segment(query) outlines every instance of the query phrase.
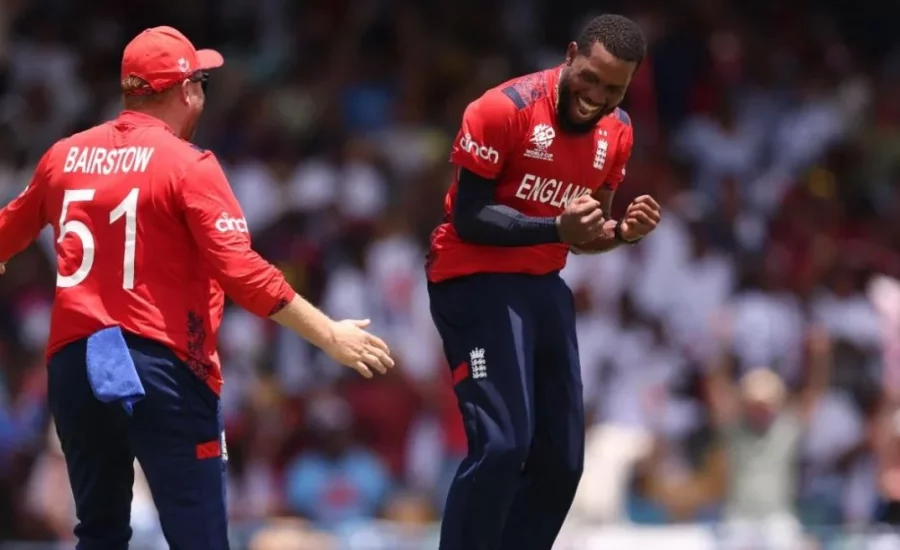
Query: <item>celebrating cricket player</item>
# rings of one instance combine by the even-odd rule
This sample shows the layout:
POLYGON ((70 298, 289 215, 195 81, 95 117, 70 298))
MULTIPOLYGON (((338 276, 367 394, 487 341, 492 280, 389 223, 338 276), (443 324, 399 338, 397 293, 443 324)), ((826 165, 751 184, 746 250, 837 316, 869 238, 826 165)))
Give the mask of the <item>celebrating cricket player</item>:
POLYGON ((572 503, 583 467, 585 422, 572 293, 559 275, 569 251, 580 253, 604 252, 620 245, 633 245, 653 230, 660 219, 660 207, 649 195, 632 201, 621 221, 609 219, 613 196, 624 177, 634 138, 628 115, 618 107, 647 49, 640 27, 623 16, 604 15, 591 20, 577 41, 569 43, 563 65, 505 82, 468 105, 449 160, 457 166, 457 177, 445 200, 445 221, 433 232, 427 270, 432 315, 443 341, 469 441, 469 454, 459 468, 449 494, 441 532, 440 550, 550 550, 572 503))
POLYGON ((164 534, 172 550, 223 550, 228 548, 225 494, 225 444, 219 400, 222 379, 216 343, 226 293, 247 310, 291 328, 339 362, 368 377, 394 366, 386 343, 362 330, 368 321, 333 321, 295 293, 280 273, 251 250, 246 220, 214 155, 189 144, 204 105, 209 71, 223 65, 223 56, 212 50, 197 50, 183 34, 168 26, 144 30, 125 49, 120 72, 125 111, 116 119, 55 143, 43 156, 28 187, 0 212, 0 266, 29 245, 47 223, 53 226, 59 271, 48 347, 49 403, 65 456, 78 519, 75 531, 78 550, 125 550, 129 543, 134 458, 142 464, 158 510, 164 534))

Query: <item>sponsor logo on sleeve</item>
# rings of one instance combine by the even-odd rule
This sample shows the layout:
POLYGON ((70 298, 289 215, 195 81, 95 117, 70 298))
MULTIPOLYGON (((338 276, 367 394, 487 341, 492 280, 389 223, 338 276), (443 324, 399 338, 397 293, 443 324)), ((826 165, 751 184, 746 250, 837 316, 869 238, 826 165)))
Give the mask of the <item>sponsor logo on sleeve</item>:
POLYGON ((223 211, 223 213, 217 220, 215 224, 216 229, 221 233, 238 232, 238 233, 249 234, 249 229, 245 218, 236 218, 223 211))
POLYGON ((493 148, 481 144, 474 140, 469 133, 467 133, 461 137, 459 144, 460 148, 470 154, 476 157, 487 161, 493 164, 499 164, 500 158, 499 152, 493 148))

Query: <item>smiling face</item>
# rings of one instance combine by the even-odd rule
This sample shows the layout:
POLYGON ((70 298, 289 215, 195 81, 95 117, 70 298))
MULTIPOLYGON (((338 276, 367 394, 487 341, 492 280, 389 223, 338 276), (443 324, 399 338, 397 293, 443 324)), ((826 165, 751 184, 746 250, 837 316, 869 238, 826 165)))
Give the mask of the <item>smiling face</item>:
POLYGON ((606 49, 603 44, 598 41, 593 43, 588 51, 580 50, 575 42, 569 44, 566 57, 566 65, 560 78, 558 107, 559 123, 565 131, 576 133, 590 132, 600 119, 613 111, 622 101, 638 64, 632 61, 624 61, 616 57, 606 49))

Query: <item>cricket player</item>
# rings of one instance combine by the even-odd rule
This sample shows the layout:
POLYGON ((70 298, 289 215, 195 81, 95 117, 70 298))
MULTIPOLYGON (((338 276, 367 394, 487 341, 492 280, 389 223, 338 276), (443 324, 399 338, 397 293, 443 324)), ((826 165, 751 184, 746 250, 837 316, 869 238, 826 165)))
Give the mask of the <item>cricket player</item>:
POLYGON ((572 292, 559 276, 569 252, 602 252, 623 244, 634 244, 654 229, 660 218, 660 207, 649 195, 636 198, 620 221, 608 219, 613 196, 624 176, 634 137, 628 115, 618 107, 646 51, 645 39, 637 25, 622 16, 604 15, 591 20, 577 41, 569 43, 563 65, 502 83, 467 106, 450 158, 459 170, 445 201, 446 220, 433 232, 427 270, 432 317, 442 338, 469 441, 469 454, 459 468, 449 494, 441 532, 441 550, 550 550, 573 500, 583 467, 585 424, 572 292))
POLYGON ((251 250, 246 220, 214 155, 189 143, 203 108, 209 71, 223 65, 223 56, 212 50, 197 50, 183 34, 167 26, 142 31, 125 49, 120 73, 125 110, 114 120, 57 142, 43 156, 28 187, 0 212, 0 265, 29 245, 47 223, 55 232, 58 272, 48 348, 49 404, 63 449, 76 505, 78 550, 125 550, 129 543, 134 458, 139 461, 147 477, 167 541, 173 550, 220 550, 228 548, 225 491, 225 444, 219 400, 223 379, 215 346, 226 294, 249 311, 289 327, 340 362, 368 377, 393 366, 386 343, 362 330, 368 321, 333 321, 295 293, 280 273, 251 250))

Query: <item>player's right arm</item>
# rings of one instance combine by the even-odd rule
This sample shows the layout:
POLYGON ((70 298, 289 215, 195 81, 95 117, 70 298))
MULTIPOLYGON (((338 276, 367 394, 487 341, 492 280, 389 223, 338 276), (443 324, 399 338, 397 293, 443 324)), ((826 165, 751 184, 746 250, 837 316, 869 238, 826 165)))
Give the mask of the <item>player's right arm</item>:
POLYGON ((0 275, 4 270, 3 264, 29 246, 47 223, 44 208, 44 198, 49 178, 51 148, 41 159, 28 186, 12 201, 0 211, 0 275))
POLYGON ((561 242, 555 217, 538 217, 528 216, 513 208, 495 202, 496 183, 511 149, 511 143, 518 131, 518 110, 509 98, 497 90, 492 90, 469 104, 464 113, 461 128, 453 147, 450 159, 458 168, 457 191, 453 213, 453 225, 458 235, 463 241, 481 245, 515 247, 561 242))
POLYGON ((212 154, 208 152, 185 173, 178 193, 188 227, 204 259, 227 294, 245 309, 262 317, 268 317, 294 331, 330 355, 333 359, 356 370, 366 377, 372 377, 371 368, 383 373, 393 365, 387 345, 376 337, 362 330, 369 321, 334 321, 294 291, 286 281, 282 273, 252 250, 248 232, 219 223, 224 213, 235 219, 243 218, 240 206, 232 191, 220 166, 212 154))
POLYGON ((500 91, 492 90, 468 106, 464 114, 461 129, 453 146, 450 160, 458 167, 457 188, 452 223, 460 239, 473 244, 504 247, 522 247, 565 242, 580 242, 598 231, 603 221, 599 203, 589 196, 580 197, 568 204, 563 215, 545 217, 529 216, 507 205, 498 204, 495 199, 497 181, 512 149, 511 145, 521 133, 519 112, 512 100, 500 91))

